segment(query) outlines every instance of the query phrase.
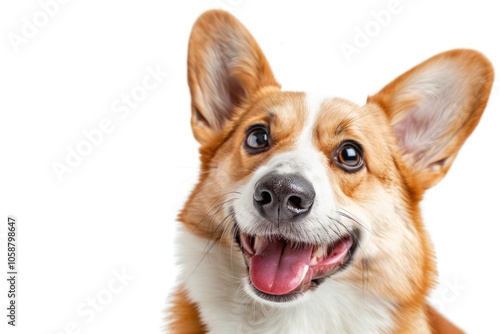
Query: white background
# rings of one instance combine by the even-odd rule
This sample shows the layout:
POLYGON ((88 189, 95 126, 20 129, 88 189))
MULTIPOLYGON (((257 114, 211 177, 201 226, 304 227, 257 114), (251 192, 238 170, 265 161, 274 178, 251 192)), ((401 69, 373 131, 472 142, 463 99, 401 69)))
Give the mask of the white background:
MULTIPOLYGON (((400 0, 400 11, 348 63, 339 46, 342 41, 352 44, 357 28, 362 29, 373 20, 371 13, 387 8, 389 1, 246 1, 242 0, 172 1, 149 0, 121 1, 75 0, 63 5, 38 32, 15 50, 8 36, 22 34, 23 16, 31 21, 42 8, 36 0, 2 1, 0 8, 0 25, 2 38, 0 44, 0 147, 1 151, 0 238, 2 272, 6 271, 5 239, 7 214, 16 215, 19 222, 19 292, 18 327, 13 329, 6 325, 6 281, 2 278, 0 286, 1 331, 8 327, 8 333, 72 333, 64 327, 78 326, 79 333, 160 333, 167 296, 175 283, 174 248, 175 217, 197 177, 198 153, 189 125, 190 100, 186 78, 187 42, 193 22, 206 9, 223 6, 228 9, 246 25, 261 45, 279 81, 288 89, 326 92, 360 103, 398 75, 431 56, 444 50, 463 47, 480 50, 496 65, 500 64, 498 41, 500 22, 496 5, 490 1, 462 1, 400 0), (82 162, 59 181, 51 166, 54 161, 64 163, 68 146, 74 149, 85 138, 81 131, 95 129, 106 117, 113 121, 114 127, 82 162), (128 94, 139 85, 147 74, 146 67, 158 68, 170 74, 123 120, 110 107, 123 94, 128 94), (107 303, 92 319, 77 312, 91 298, 99 297, 107 303), (113 269, 134 277, 118 293, 109 292, 108 284, 113 282, 113 269)), ((445 179, 427 194, 422 206, 426 224, 436 246, 440 278, 433 300, 447 316, 471 333, 500 332, 498 318, 500 294, 498 271, 499 244, 498 191, 500 184, 498 162, 500 85, 496 84, 483 118, 445 179)))

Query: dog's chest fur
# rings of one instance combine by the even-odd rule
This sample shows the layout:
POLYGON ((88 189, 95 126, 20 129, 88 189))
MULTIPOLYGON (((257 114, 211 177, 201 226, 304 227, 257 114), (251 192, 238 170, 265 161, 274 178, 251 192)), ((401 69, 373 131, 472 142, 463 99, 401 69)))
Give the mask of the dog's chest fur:
MULTIPOLYGON (((180 261, 183 267, 182 275, 190 298, 199 305, 199 309, 202 320, 208 327, 209 333, 389 333, 394 326, 391 315, 393 308, 390 302, 364 293, 362 287, 347 283, 330 281, 323 283, 315 294, 291 307, 281 308, 267 306, 252 299, 243 290, 242 277, 234 276, 246 272, 237 249, 229 250, 216 244, 204 259, 204 255, 211 246, 206 239, 201 239, 183 228, 177 239, 181 250, 180 261)), ((423 328, 419 333, 426 333, 423 328)))

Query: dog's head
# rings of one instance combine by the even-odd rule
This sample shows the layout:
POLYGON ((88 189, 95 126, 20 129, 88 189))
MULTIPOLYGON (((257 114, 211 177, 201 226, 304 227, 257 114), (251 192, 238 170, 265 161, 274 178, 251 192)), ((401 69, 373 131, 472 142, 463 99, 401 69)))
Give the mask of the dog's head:
POLYGON ((194 135, 201 145, 202 170, 199 182, 180 216, 181 220, 198 235, 218 243, 236 261, 244 263, 247 271, 228 273, 242 279, 246 291, 257 300, 273 304, 300 300, 332 282, 341 282, 362 286, 367 292, 401 301, 422 301, 432 283, 434 268, 432 250, 422 225, 418 205, 424 191, 440 180, 448 171, 459 149, 478 122, 485 107, 492 83, 492 67, 483 55, 471 50, 453 50, 433 57, 397 78, 360 106, 339 98, 322 98, 306 93, 281 91, 261 50, 249 32, 232 16, 220 11, 211 11, 200 17, 193 28, 189 45, 188 76, 192 102, 192 127, 194 135))

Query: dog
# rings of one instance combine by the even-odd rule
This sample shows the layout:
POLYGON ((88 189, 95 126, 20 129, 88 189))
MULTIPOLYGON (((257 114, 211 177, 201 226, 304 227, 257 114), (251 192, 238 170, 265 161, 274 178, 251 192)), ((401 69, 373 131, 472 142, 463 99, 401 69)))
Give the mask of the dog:
POLYGON ((493 66, 480 52, 463 49, 451 50, 434 56, 406 72, 368 98, 365 105, 360 106, 341 98, 323 97, 309 93, 282 91, 256 41, 241 23, 228 12, 215 10, 204 13, 194 24, 189 41, 188 60, 188 80, 192 101, 191 126, 195 138, 200 144, 201 173, 198 182, 179 215, 178 258, 181 269, 178 286, 170 299, 168 328, 171 333, 462 333, 425 302, 437 278, 433 248, 422 222, 419 204, 425 191, 445 176, 462 145, 478 123, 487 103, 493 80, 493 66))

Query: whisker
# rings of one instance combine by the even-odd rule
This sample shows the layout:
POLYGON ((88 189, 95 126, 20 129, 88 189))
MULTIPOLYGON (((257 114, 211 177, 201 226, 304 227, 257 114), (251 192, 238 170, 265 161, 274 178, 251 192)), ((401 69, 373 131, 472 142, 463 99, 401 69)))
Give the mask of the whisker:
MULTIPOLYGON (((368 276, 366 276, 367 272, 366 268, 366 264, 363 260, 366 259, 366 255, 362 247, 358 236, 348 229, 346 225, 340 221, 338 219, 337 223, 342 227, 349 233, 351 237, 357 244, 358 249, 361 254, 362 259, 361 258, 362 274, 363 294, 365 293, 368 280, 368 276)), ((351 219, 351 217, 347 217, 345 218, 351 219)), ((352 256, 352 254, 349 255, 352 256)))
POLYGON ((240 192, 232 191, 233 192, 228 192, 223 194, 218 197, 210 207, 197 225, 193 228, 192 232, 196 230, 204 221, 208 216, 212 216, 218 213, 223 209, 224 205, 228 203, 237 199, 238 199, 238 197, 229 199, 223 202, 219 203, 217 203, 220 199, 228 195, 233 194, 240 194, 240 192), (211 213, 215 210, 218 210, 214 213, 211 213))
POLYGON ((226 224, 229 219, 233 218, 233 213, 231 212, 223 218, 215 228, 212 232, 203 251, 203 254, 201 258, 193 270, 188 277, 188 280, 192 275, 198 268, 208 255, 213 248, 222 238, 226 229, 226 224), (221 227, 222 227, 222 232, 220 236, 214 239, 214 235, 218 232, 221 227))
POLYGON ((368 232, 372 234, 374 234, 373 231, 372 231, 358 220, 359 219, 354 218, 352 214, 348 212, 344 209, 341 209, 344 211, 337 210, 336 213, 340 216, 348 219, 360 226, 368 232))

